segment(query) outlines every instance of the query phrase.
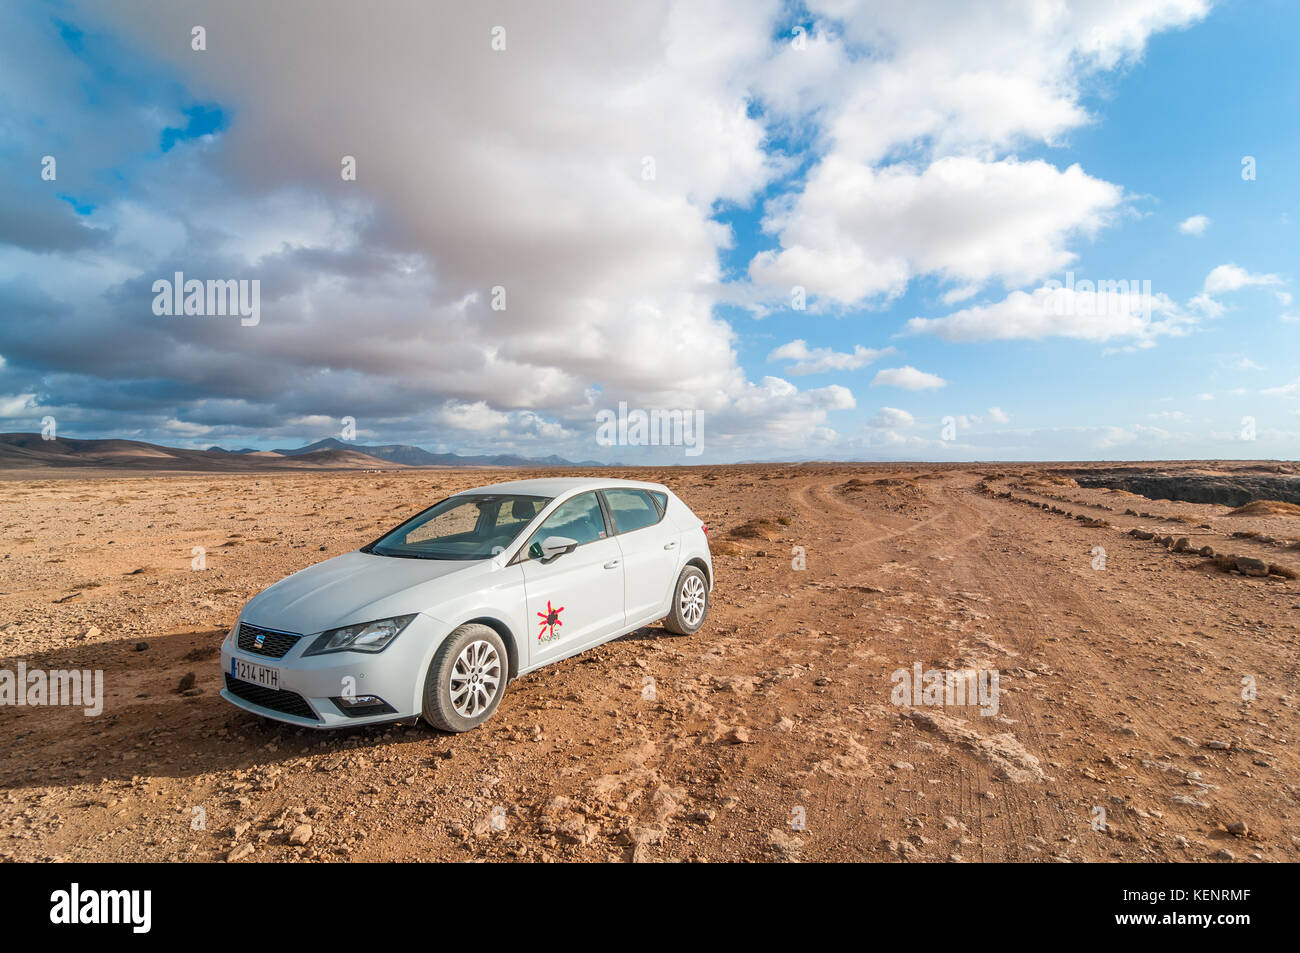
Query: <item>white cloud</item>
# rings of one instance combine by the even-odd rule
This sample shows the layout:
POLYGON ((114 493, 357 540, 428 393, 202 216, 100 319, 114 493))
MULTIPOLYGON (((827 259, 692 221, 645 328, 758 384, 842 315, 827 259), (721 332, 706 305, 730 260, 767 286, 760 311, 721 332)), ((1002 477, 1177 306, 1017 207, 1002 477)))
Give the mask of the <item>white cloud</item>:
POLYGON ((946 387, 947 381, 936 375, 921 371, 908 365, 899 368, 883 369, 876 374, 872 382, 872 386, 890 386, 908 390, 920 390, 946 387))
POLYGON ((788 374, 803 375, 834 370, 856 370, 873 362, 882 356, 895 353, 895 348, 873 349, 856 345, 851 353, 837 352, 828 347, 810 348, 803 339, 796 339, 773 350, 767 357, 767 361, 788 360, 796 362, 786 369, 788 374))
POLYGON ((1190 320, 1166 295, 1142 292, 1124 293, 1093 289, 1080 290, 1080 282, 1074 288, 1045 285, 1030 293, 1014 291, 1001 301, 967 308, 940 318, 912 318, 905 327, 911 333, 935 334, 951 341, 1037 339, 1056 336, 1101 342, 1116 338, 1129 338, 1145 343, 1162 334, 1179 334, 1190 320))
POLYGON ((1178 230, 1183 234, 1195 236, 1202 236, 1212 221, 1205 215, 1197 214, 1186 219, 1179 223, 1178 230))
POLYGON ((945 304, 952 305, 968 299, 978 293, 979 289, 979 285, 969 284, 950 289, 943 294, 941 299, 945 304))
POLYGON ((36 408, 35 393, 26 393, 28 394, 0 395, 0 418, 13 418, 27 416, 36 408))
POLYGON ((866 426, 873 429, 894 429, 899 428, 904 429, 912 427, 915 422, 914 416, 905 410, 889 407, 881 407, 879 411, 867 422, 866 426))
POLYGON ((1208 318, 1213 319, 1221 316, 1226 311, 1226 307, 1205 293, 1201 293, 1192 297, 1188 303, 1189 308, 1208 318))
POLYGON ((480 432, 504 429, 509 425, 509 414, 492 409, 485 401, 466 402, 448 401, 435 416, 439 423, 460 430, 480 432))
MULTIPOLYGON (((491 17, 470 5, 412 6, 359 30, 357 9, 348 0, 218 7, 182 0, 157 8, 142 0, 80 5, 76 22, 126 39, 154 71, 181 76, 188 96, 221 105, 233 121, 208 143, 184 143, 164 157, 165 170, 133 184, 129 198, 95 212, 117 231, 103 256, 116 270, 96 278, 100 290, 143 271, 164 273, 167 256, 263 276, 265 318, 256 336, 211 335, 194 361, 178 324, 149 349, 123 344, 116 352, 152 354, 137 373, 164 377, 182 365, 218 399, 280 400, 277 418, 351 412, 383 430, 382 417, 490 436, 494 427, 529 428, 522 411, 565 423, 588 412, 586 390, 598 381, 605 403, 702 408, 748 433, 742 412, 767 385, 750 382, 738 363, 733 328, 714 312, 725 288, 718 255, 733 237, 714 217, 719 202, 747 204, 781 171, 783 159, 768 153, 766 120, 750 106, 776 51, 771 38, 781 3, 657 3, 598 18, 518 3, 495 6, 491 17), (183 42, 194 22, 239 41, 198 56, 183 42), (297 383, 271 395, 259 370, 272 367, 297 383), (357 157, 357 182, 339 181, 342 153, 357 157), (508 50, 492 51, 490 29, 505 24, 508 50), (498 285, 509 295, 505 311, 488 306, 498 285), (300 41, 303 22, 313 23, 311 43, 300 41), (654 178, 643 178, 647 156, 654 162, 654 178)), ((779 399, 791 432, 807 440, 842 394, 779 399)), ((823 360, 834 370, 845 358, 816 350, 803 374, 823 360)), ((52 287, 68 264, 49 256, 52 287)), ((66 322, 47 322, 50 335, 70 336, 66 322)))
POLYGON ((988 417, 993 423, 1000 424, 1006 424, 1010 422, 1010 416, 1003 411, 1000 407, 991 407, 988 412, 988 417))
POLYGON ((1261 393, 1268 396, 1289 397, 1300 395, 1300 378, 1298 378, 1287 384, 1261 390, 1261 393))
POLYGON ((1232 263, 1216 266, 1207 276, 1203 288, 1204 292, 1211 295, 1239 290, 1246 287, 1274 285, 1283 283, 1281 278, 1274 274, 1260 274, 1252 273, 1232 263))
POLYGON ((341 426, 340 420, 324 415, 301 415, 289 419, 285 421, 286 426, 296 431, 320 431, 339 430, 341 426))
POLYGON ((1063 171, 1041 160, 1023 162, 1012 159, 991 162, 968 156, 943 157, 921 170, 903 163, 878 170, 832 157, 825 160, 813 171, 803 192, 791 203, 770 204, 764 227, 779 234, 782 248, 759 253, 750 263, 750 276, 757 282, 782 291, 795 284, 844 305, 901 295, 914 275, 931 273, 975 287, 993 278, 1019 284, 1063 269, 1076 258, 1065 246, 1073 234, 1093 235, 1111 216, 1123 199, 1120 188, 1088 176, 1076 164, 1063 171))
POLYGON ((798 194, 770 203, 764 223, 778 237, 779 249, 760 253, 750 262, 750 276, 777 296, 797 284, 839 306, 886 301, 900 295, 917 275, 934 274, 959 284, 945 303, 960 301, 992 278, 1014 286, 1034 281, 1073 262, 1072 241, 1094 235, 1123 205, 1122 188, 1087 175, 1077 165, 1063 171, 1044 161, 1013 159, 1022 143, 1058 145, 1069 131, 1093 121, 1082 104, 1085 84, 1098 72, 1136 61, 1153 33, 1194 23, 1209 11, 1206 0, 1135 0, 1131 2, 983 4, 938 2, 864 4, 843 0, 815 0, 807 5, 815 21, 808 49, 782 53, 761 87, 777 118, 816 135, 822 154, 798 194))
MULTIPOLYGON (((1188 301, 1188 307, 1211 319, 1217 318, 1226 312, 1227 307, 1211 296, 1219 294, 1234 292, 1244 288, 1284 284, 1287 282, 1276 274, 1260 274, 1252 273, 1232 263, 1226 263, 1211 270, 1204 280, 1202 292, 1188 301)), ((1275 292, 1280 302, 1290 301, 1290 294, 1284 291, 1275 292)))
POLYGON ((170 433, 189 438, 197 437, 213 432, 213 427, 173 418, 163 422, 163 429, 170 433))

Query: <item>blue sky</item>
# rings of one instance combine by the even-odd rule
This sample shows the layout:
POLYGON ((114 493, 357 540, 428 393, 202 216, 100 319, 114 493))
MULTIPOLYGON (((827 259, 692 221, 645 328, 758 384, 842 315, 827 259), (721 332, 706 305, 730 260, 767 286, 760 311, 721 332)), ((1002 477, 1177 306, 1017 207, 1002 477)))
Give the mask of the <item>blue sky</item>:
POLYGON ((1300 33, 1300 8, 1277 0, 1085 2, 1064 7, 1035 0, 907 4, 647 4, 596 25, 580 2, 543 16, 528 5, 410 5, 377 22, 348 4, 226 5, 62 2, 8 6, 0 16, 0 175, 0 430, 35 431, 49 415, 67 437, 128 436, 172 445, 276 447, 337 434, 344 416, 357 419, 358 441, 656 463, 773 459, 1067 459, 1294 458, 1300 442, 1300 304, 1296 304, 1300 71, 1290 41, 1300 33), (704 450, 596 445, 594 414, 621 401, 646 410, 701 410, 704 450), (260 282, 259 318, 155 315, 153 283, 179 271, 192 278, 260 282), (1058 287, 1073 281, 1133 281, 1132 294, 1103 296, 1058 287), (356 158, 356 180, 338 174, 345 155, 356 158), (41 178, 46 155, 57 160, 57 178, 41 178), (193 49, 193 25, 204 25, 204 50, 193 49))

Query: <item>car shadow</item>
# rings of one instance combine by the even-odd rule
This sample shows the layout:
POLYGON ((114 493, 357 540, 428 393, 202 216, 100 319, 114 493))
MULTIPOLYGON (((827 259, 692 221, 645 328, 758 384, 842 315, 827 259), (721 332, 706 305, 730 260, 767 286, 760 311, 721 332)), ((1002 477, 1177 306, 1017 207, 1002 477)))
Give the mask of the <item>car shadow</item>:
MULTIPOLYGON (((272 766, 308 756, 391 744, 416 745, 433 762, 449 756, 457 735, 435 730, 421 722, 394 723, 324 731, 280 723, 241 710, 218 696, 223 684, 219 650, 225 629, 187 629, 160 636, 89 642, 70 640, 57 648, 25 654, 11 652, 0 658, 0 670, 17 674, 21 662, 27 673, 65 671, 102 672, 102 712, 87 715, 86 706, 0 704, 0 737, 7 739, 6 755, 0 762, 0 791, 157 777, 181 778, 272 766)), ((612 642, 648 642, 675 637, 657 623, 630 632, 612 642)))
POLYGON ((611 641, 615 643, 628 641, 632 642, 655 641, 666 639, 676 639, 681 637, 667 631, 660 623, 655 623, 642 627, 611 641))
POLYGON ((441 757, 453 736, 419 725, 390 724, 322 731, 274 722, 243 711, 218 696, 223 684, 219 650, 225 630, 201 629, 150 637, 84 643, 73 641, 50 650, 24 654, 8 652, 0 660, 0 670, 16 680, 21 662, 27 673, 75 670, 102 674, 102 712, 88 715, 85 705, 16 705, 8 696, 0 707, 0 737, 6 739, 6 753, 0 764, 0 790, 131 780, 148 776, 185 777, 273 765, 306 756, 381 744, 425 745, 431 758, 441 757))

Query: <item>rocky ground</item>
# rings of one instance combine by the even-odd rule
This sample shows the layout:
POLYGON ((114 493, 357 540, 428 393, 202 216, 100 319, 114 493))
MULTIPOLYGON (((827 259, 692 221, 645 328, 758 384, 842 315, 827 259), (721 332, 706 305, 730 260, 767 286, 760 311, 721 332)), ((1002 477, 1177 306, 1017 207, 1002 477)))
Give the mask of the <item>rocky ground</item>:
POLYGON ((1228 506, 1155 501, 1032 468, 800 465, 609 472, 667 482, 709 523, 718 582, 703 631, 682 639, 654 626, 514 682, 492 721, 468 735, 444 736, 421 725, 321 734, 263 722, 221 701, 217 647, 245 599, 292 571, 353 548, 448 492, 521 474, 436 471, 129 476, 97 474, 0 482, 0 669, 103 669, 107 699, 98 718, 67 708, 0 707, 0 857, 12 860, 590 860, 1279 861, 1300 859, 1300 757, 1296 742, 1300 649, 1299 519, 1285 515, 1230 516, 1228 506), (893 672, 921 668, 1000 673, 997 715, 966 706, 895 703, 893 672))

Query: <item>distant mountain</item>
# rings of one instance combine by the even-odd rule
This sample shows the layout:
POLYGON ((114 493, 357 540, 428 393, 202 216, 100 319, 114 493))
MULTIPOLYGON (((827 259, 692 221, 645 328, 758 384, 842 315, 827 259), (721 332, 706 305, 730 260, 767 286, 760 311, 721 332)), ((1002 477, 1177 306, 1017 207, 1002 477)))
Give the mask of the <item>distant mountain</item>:
POLYGON ((362 454, 350 448, 303 454, 291 459, 267 451, 229 452, 221 449, 197 450, 166 447, 134 440, 57 438, 46 440, 40 434, 0 433, 0 469, 37 469, 49 467, 109 468, 114 469, 221 471, 232 472, 284 469, 393 469, 402 465, 362 454))
POLYGON ((275 453, 291 457, 322 450, 351 450, 384 460, 412 467, 455 467, 474 466, 497 467, 598 467, 605 465, 591 460, 574 462, 555 455, 539 458, 532 458, 509 454, 485 455, 462 455, 450 452, 435 453, 413 445, 396 444, 386 445, 360 445, 330 437, 296 449, 276 449, 275 453))
POLYGON ((49 467, 69 467, 156 470, 184 470, 238 472, 287 469, 400 469, 413 467, 595 467, 604 465, 591 461, 575 463, 554 455, 537 459, 508 454, 463 456, 453 453, 433 453, 411 445, 364 446, 329 438, 296 449, 265 451, 246 449, 230 451, 215 445, 205 450, 173 448, 133 440, 56 438, 47 440, 37 433, 0 433, 0 469, 39 469, 49 467))

